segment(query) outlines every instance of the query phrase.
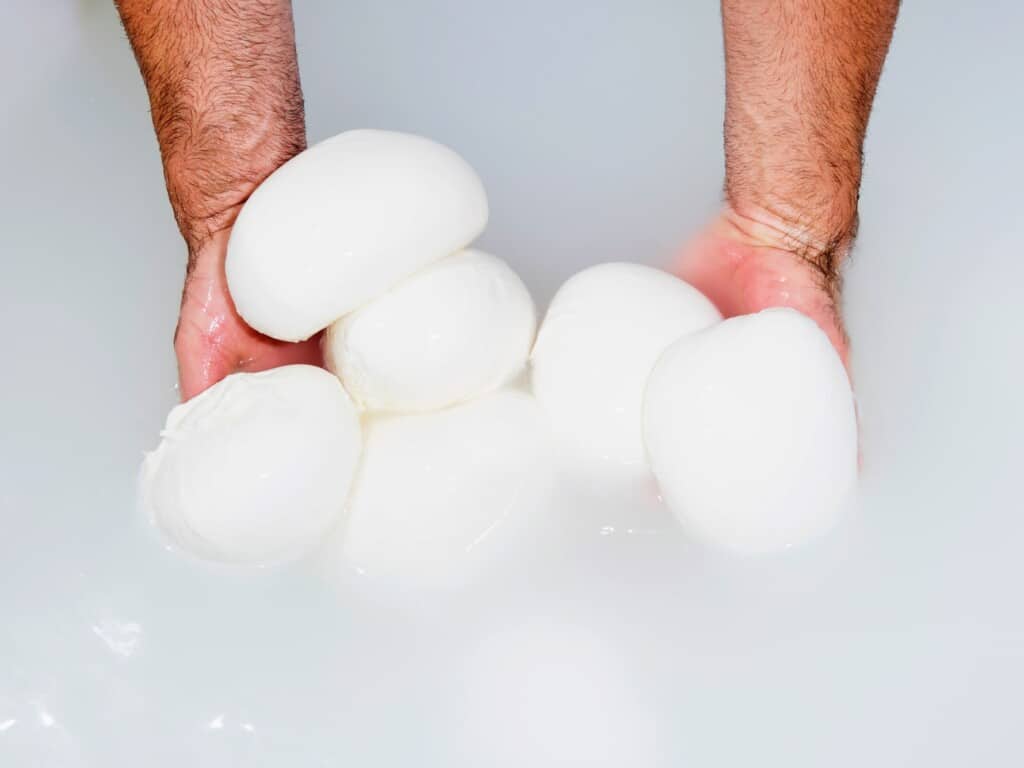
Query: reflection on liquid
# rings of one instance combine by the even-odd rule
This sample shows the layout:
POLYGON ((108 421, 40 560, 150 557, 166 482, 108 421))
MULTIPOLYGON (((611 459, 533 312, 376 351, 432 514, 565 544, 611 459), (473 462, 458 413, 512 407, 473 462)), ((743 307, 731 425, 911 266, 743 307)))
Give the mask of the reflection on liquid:
POLYGON ((142 628, 140 624, 130 621, 123 621, 116 619, 107 619, 92 625, 92 632, 105 643, 108 648, 114 653, 127 658, 133 656, 138 649, 142 634, 142 628))

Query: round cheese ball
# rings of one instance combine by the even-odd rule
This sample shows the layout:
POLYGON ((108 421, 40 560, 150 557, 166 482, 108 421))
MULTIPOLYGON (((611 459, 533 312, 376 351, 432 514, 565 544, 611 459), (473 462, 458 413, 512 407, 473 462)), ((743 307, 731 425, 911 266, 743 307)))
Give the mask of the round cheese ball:
POLYGON ((339 527, 330 550, 345 565, 379 579, 435 587, 453 586, 463 582, 538 522, 534 516, 542 511, 550 488, 550 465, 544 418, 532 397, 520 392, 504 390, 441 411, 375 418, 367 424, 365 456, 349 503, 347 521, 339 527))
POLYGON ((344 133, 309 148, 280 167, 257 188, 241 210, 229 240, 226 265, 228 285, 237 310, 251 327, 274 338, 290 341, 305 340, 335 320, 386 291, 427 264, 464 248, 483 231, 489 214, 484 187, 474 170, 453 151, 426 138, 388 131, 358 130, 344 133))
POLYGON ((572 456, 587 459, 606 459, 625 464, 639 464, 645 460, 641 423, 643 392, 649 375, 660 354, 678 338, 716 323, 722 318, 710 301, 689 284, 663 271, 638 264, 610 263, 588 268, 569 279, 555 295, 540 329, 531 357, 533 392, 550 418, 556 435, 572 456))
POLYGON ((525 365, 536 330, 535 309, 528 290, 512 269, 502 259, 469 249, 430 266, 399 284, 396 288, 330 326, 323 345, 328 368, 336 373, 356 401, 370 410, 408 411, 437 409, 494 390, 514 377, 525 365))
POLYGON ((144 503, 157 525, 176 546, 202 558, 233 563, 272 563, 294 558, 312 548, 342 512, 361 453, 361 429, 356 409, 336 377, 318 367, 294 364, 265 372, 233 374, 170 412, 159 447, 147 456, 143 466, 142 489, 144 503))
POLYGON ((857 429, 853 396, 846 372, 828 339, 813 321, 792 309, 770 309, 755 315, 737 317, 678 341, 663 354, 650 377, 645 397, 644 432, 652 469, 666 502, 683 524, 698 536, 729 549, 748 552, 769 551, 797 544, 827 529, 835 521, 857 478, 857 429))

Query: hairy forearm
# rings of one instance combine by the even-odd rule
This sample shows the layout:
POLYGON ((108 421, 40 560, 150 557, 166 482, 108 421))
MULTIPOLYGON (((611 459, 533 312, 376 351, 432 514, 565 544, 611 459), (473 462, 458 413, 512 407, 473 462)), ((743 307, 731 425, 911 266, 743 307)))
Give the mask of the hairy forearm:
POLYGON ((115 0, 142 74, 148 93, 169 195, 178 225, 193 254, 216 233, 231 227, 242 204, 256 186, 282 163, 306 147, 303 104, 297 65, 290 0, 115 0))
POLYGON ((725 118, 726 192, 731 208, 755 226, 781 227, 794 248, 809 255, 825 273, 832 273, 855 231, 862 162, 862 147, 872 103, 897 14, 900 0, 721 0, 726 54, 726 114, 725 118))

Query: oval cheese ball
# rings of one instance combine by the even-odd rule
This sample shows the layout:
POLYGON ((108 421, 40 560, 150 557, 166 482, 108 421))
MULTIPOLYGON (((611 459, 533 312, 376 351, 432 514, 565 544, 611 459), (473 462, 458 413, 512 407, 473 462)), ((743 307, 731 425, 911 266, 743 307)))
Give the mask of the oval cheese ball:
POLYGON ((296 557, 313 548, 343 510, 361 453, 361 428, 356 409, 336 377, 314 366, 294 365, 259 373, 234 373, 196 397, 174 408, 168 417, 159 447, 145 459, 142 480, 143 501, 158 527, 180 548, 205 559, 237 563, 273 563, 296 557))
POLYGON ((480 251, 468 250, 430 266, 399 284, 396 288, 330 326, 323 345, 328 368, 340 376, 347 390, 365 409, 405 411, 438 409, 494 390, 518 374, 525 365, 536 330, 535 309, 528 290, 512 269, 502 260, 480 251))
POLYGON ((305 340, 340 317, 381 294, 422 267, 467 246, 484 230, 489 213, 484 187, 474 170, 452 150, 422 137, 380 130, 357 130, 344 133, 309 148, 280 167, 257 188, 241 210, 229 239, 226 268, 229 290, 240 315, 254 329, 283 341, 305 340))
POLYGON ((625 464, 641 464, 645 459, 641 425, 643 394, 647 379, 661 352, 679 337, 714 324, 722 318, 710 301, 689 284, 663 271, 638 264, 610 263, 588 268, 569 279, 556 294, 541 325, 531 357, 533 392, 551 420, 555 434, 571 455, 585 459, 606 459, 625 464))
POLYGON ((531 396, 516 391, 504 390, 441 411, 373 418, 367 425, 365 457, 358 474, 344 524, 338 527, 327 550, 343 564, 381 580, 435 587, 455 586, 466 581, 525 536, 528 541, 542 530, 552 481, 546 427, 542 413, 531 396))
POLYGON ((644 432, 652 469, 666 503, 687 528, 701 538, 725 548, 746 552, 769 551, 797 544, 827 529, 836 519, 857 480, 857 430, 854 401, 846 371, 826 336, 813 321, 792 309, 773 309, 732 319, 680 340, 667 349, 651 374, 645 398, 644 432))

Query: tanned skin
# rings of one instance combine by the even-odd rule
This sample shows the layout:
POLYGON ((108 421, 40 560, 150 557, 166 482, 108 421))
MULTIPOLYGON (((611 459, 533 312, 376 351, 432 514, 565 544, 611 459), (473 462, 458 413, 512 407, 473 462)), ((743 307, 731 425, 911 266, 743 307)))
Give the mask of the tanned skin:
MULTIPOLYGON (((826 331, 845 363, 848 347, 840 312, 841 269, 855 236, 864 137, 874 95, 898 11, 899 0, 722 0, 726 69, 726 206, 684 252, 676 271, 707 294, 728 317, 774 306, 791 306, 810 316, 826 331)), ((181 312, 175 339, 182 398, 190 398, 236 370, 255 371, 295 362, 320 363, 318 340, 292 344, 274 341, 250 329, 234 310, 223 273, 228 235, 242 204, 265 177, 305 146, 305 129, 290 0, 115 0, 148 90, 171 203, 189 254, 181 312)))

